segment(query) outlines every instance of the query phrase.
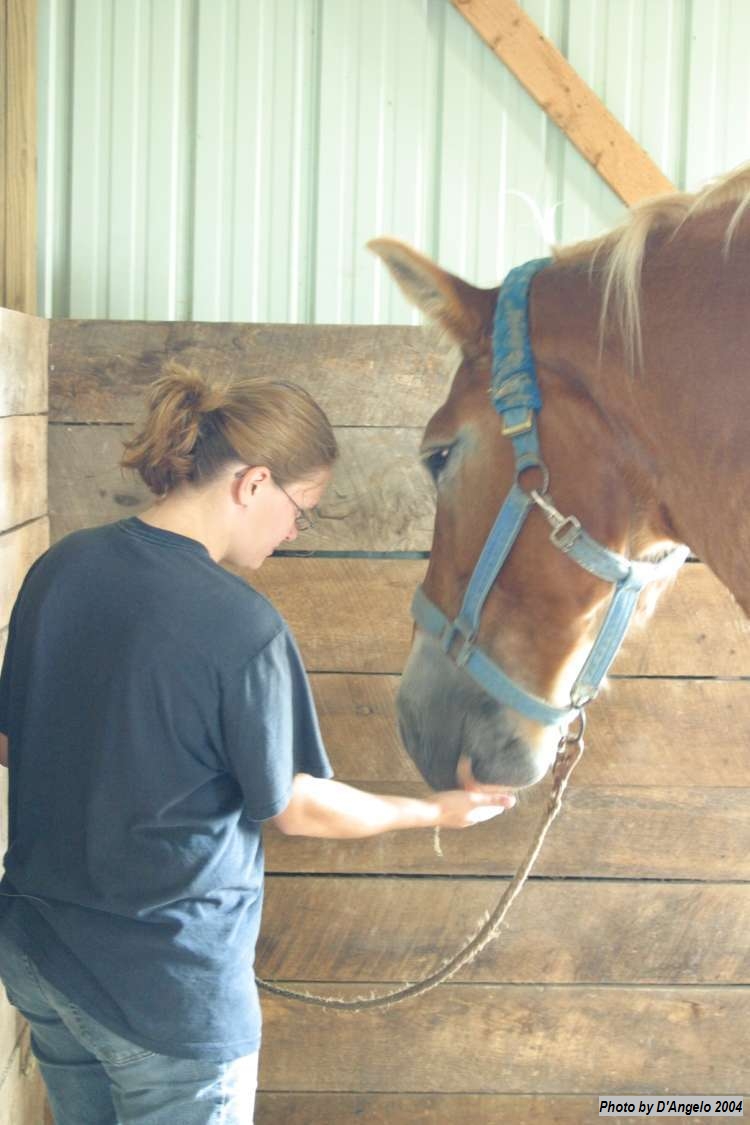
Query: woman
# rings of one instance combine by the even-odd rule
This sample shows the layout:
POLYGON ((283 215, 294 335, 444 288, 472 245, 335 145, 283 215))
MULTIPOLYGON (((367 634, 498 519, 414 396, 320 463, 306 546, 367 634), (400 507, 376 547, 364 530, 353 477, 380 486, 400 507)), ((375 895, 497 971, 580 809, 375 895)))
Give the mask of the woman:
POLYGON ((10 767, 10 837, 0 910, 0 970, 9 998, 31 1022, 33 1043, 58 1125, 196 1125, 252 1121, 261 1016, 252 968, 261 912, 263 877, 261 822, 272 821, 283 833, 348 838, 419 826, 462 827, 502 811, 513 799, 500 794, 454 791, 423 800, 371 795, 332 780, 307 680, 294 640, 271 603, 219 564, 257 569, 282 541, 293 541, 324 493, 338 451, 329 421, 307 393, 289 383, 253 380, 215 387, 195 372, 174 366, 153 385, 145 427, 127 446, 122 465, 137 470, 158 499, 143 515, 70 535, 51 548, 29 571, 14 608, 0 687, 0 751, 10 767))

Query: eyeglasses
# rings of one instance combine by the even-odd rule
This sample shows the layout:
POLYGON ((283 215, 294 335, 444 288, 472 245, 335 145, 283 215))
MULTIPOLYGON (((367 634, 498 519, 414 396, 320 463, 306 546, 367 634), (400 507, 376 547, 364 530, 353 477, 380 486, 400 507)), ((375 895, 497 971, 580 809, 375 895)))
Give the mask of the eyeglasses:
POLYGON ((291 496, 278 482, 274 481, 276 486, 287 498, 293 506, 295 510, 295 526, 299 533, 313 529, 314 523, 311 512, 307 511, 299 506, 291 496))
MULTIPOLYGON (((295 526, 299 533, 313 529, 314 523, 312 513, 300 507, 286 490, 272 478, 274 484, 287 498, 293 506, 295 510, 295 526)), ((234 473, 235 479, 241 479, 249 469, 244 468, 234 473)))

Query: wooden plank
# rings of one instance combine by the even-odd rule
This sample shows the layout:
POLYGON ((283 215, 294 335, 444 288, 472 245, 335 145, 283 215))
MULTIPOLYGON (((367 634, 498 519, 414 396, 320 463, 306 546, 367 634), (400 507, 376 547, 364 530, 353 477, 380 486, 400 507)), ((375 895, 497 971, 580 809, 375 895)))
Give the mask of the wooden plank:
POLYGON ((19 1041, 23 1033, 25 1022, 16 1009, 12 1007, 8 1001, 4 990, 0 990, 0 1074, 15 1052, 18 1053, 19 1041))
POLYGON ((47 548, 49 541, 49 520, 44 517, 0 535, 0 628, 8 624, 11 611, 22 582, 30 566, 47 548))
POLYGON ((22 1045, 22 1049, 13 1060, 2 1087, 1 1100, 4 1125, 54 1125, 46 1100, 45 1089, 39 1068, 31 1052, 29 1036, 26 1031, 22 1045))
MULTIPOLYGON (((551 877, 708 880, 737 881, 750 879, 750 804, 747 789, 700 789, 649 787, 578 788, 573 781, 561 813, 549 833, 534 873, 551 877)), ((517 807, 494 820, 462 832, 446 831, 441 834, 442 857, 435 852, 432 832, 425 830, 406 831, 363 840, 337 841, 283 836, 271 827, 267 832, 267 871, 285 873, 491 875, 512 875, 529 846, 540 821, 549 789, 546 783, 522 794, 517 807)), ((425 795, 424 788, 406 783, 390 787, 396 793, 425 795)))
POLYGON ((0 511, 0 532, 47 513, 47 420, 44 415, 0 418, 0 511))
MULTIPOLYGON (((477 983, 610 984, 750 984, 750 886, 530 880, 511 910, 501 935, 455 979, 477 983)), ((302 982, 413 981, 426 975, 465 944, 501 896, 505 881, 449 878, 393 879, 268 876, 256 969, 266 979, 292 979, 302 982)))
MULTIPOLYGON (((305 550, 380 551, 429 551, 434 517, 434 490, 417 462, 422 429, 392 428, 337 428, 341 456, 314 529, 300 538, 295 546, 305 550)), ((96 526, 140 512, 152 502, 151 494, 136 474, 118 469, 123 443, 133 432, 129 425, 70 425, 54 424, 49 427, 50 493, 51 534, 53 542, 79 527, 96 526)))
POLYGON ((143 511, 154 500, 152 495, 137 475, 119 468, 118 463, 122 453, 122 443, 133 433, 132 426, 77 426, 49 425, 49 505, 51 542, 56 542, 73 531, 114 521, 143 511))
MULTIPOLYGON (((747 752, 750 730, 750 681, 624 679, 615 681, 589 709, 585 754, 575 773, 575 785, 591 787, 596 785, 738 787, 750 785, 750 758, 747 752), (706 736, 700 732, 711 732, 708 747, 706 736)), ((312 674, 311 681, 326 745, 337 776, 374 782, 381 786, 416 778, 415 768, 403 750, 396 726, 395 702, 400 680, 397 676, 341 674, 312 674)))
POLYGON ((47 413, 47 345, 50 323, 42 319, 0 307, 0 416, 47 413))
MULTIPOLYGON (((445 985, 427 996, 385 1012, 333 1013, 268 996, 264 1001, 264 1049, 261 1053, 260 1085, 265 1090, 482 1093, 554 1093, 561 1091, 591 1095, 620 1091, 742 1091, 748 1080, 747 1058, 737 1045, 750 1040, 750 991, 746 988, 662 988, 445 985)), ((362 986, 338 986, 340 994, 360 995, 362 986)))
POLYGON ((32 314, 36 306, 36 0, 4 0, 5 18, 5 50, 2 58, 6 96, 3 108, 5 118, 3 176, 5 181, 2 219, 5 231, 4 270, 0 272, 3 282, 0 293, 0 305, 32 314))
MULTIPOLYGON (((593 1094, 581 1096, 559 1094, 544 1096, 508 1094, 438 1094, 316 1093, 307 1091, 299 1093, 270 1093, 260 1090, 256 1103, 255 1125, 310 1125, 314 1122, 329 1125, 349 1125, 356 1121, 365 1121, 370 1125, 456 1125, 459 1121, 474 1125, 497 1125, 501 1121, 514 1125, 600 1125, 598 1098, 593 1094)), ((644 1118, 627 1115, 617 1117, 618 1125, 638 1125, 644 1118)))
POLYGON ((607 108, 555 46, 541 31, 515 0, 451 0, 452 4, 471 25, 534 99, 622 200, 630 207, 644 198, 675 190, 673 185, 633 137, 607 108))
MULTIPOLYGON (((259 572, 243 572, 252 585, 271 598, 292 626, 310 671, 332 671, 401 673, 411 642, 410 600, 427 567, 422 561, 364 559, 270 558, 259 572)), ((687 564, 674 587, 666 592, 652 620, 643 628, 632 630, 612 670, 619 675, 660 676, 736 677, 750 675, 750 635, 747 620, 727 591, 702 564, 687 564)))
POLYGON ((8 184, 7 151, 8 104, 7 61, 7 29, 8 7, 7 0, 0 0, 0 156, 2 160, 2 168, 0 168, 0 306, 4 303, 3 299, 5 292, 6 223, 7 194, 8 184))
POLYGON ((451 375, 449 346, 436 340, 434 334, 419 327, 274 325, 223 323, 54 320, 50 330, 50 411, 52 421, 134 423, 143 413, 146 389, 170 358, 217 378, 262 376, 290 380, 308 388, 337 426, 423 426, 447 394, 451 375))

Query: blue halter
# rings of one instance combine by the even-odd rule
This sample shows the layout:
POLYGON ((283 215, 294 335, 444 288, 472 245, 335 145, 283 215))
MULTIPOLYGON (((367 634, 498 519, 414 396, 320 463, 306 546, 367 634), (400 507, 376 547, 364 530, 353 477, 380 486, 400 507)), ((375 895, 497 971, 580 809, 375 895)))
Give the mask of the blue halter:
POLYGON ((689 553, 686 547, 676 548, 656 563, 632 561, 592 539, 575 516, 562 516, 548 496, 549 474, 540 454, 536 416, 542 405, 528 329, 528 293, 534 275, 550 263, 550 259, 536 259, 511 271, 500 289, 495 314, 493 338, 493 365, 490 392, 493 404, 501 417, 503 435, 511 438, 515 456, 515 479, 482 550, 464 596, 458 616, 452 621, 418 589, 413 598, 412 614, 419 627, 439 640, 444 651, 492 697, 540 724, 564 727, 594 698, 624 638, 643 585, 675 574, 689 553), (528 515, 537 506, 551 525, 550 542, 591 573, 614 585, 614 593, 594 644, 572 688, 569 707, 558 707, 532 694, 515 682, 475 644, 484 603, 528 515), (522 473, 533 466, 542 471, 542 490, 525 491, 518 482, 522 473))

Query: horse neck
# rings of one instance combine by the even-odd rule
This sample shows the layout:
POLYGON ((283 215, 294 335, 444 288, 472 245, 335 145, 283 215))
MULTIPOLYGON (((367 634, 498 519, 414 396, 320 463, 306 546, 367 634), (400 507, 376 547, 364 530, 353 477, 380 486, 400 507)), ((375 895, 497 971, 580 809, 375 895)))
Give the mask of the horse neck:
POLYGON ((741 247, 725 262, 718 247, 698 255, 691 243, 676 244, 662 248, 657 260, 645 262, 641 303, 643 364, 634 374, 626 370, 621 344, 614 338, 599 354, 599 294, 585 269, 557 265, 539 277, 533 297, 534 348, 540 362, 577 381, 591 398, 611 431, 624 486, 633 494, 633 511, 644 525, 633 529, 633 538, 644 543, 669 536, 686 543, 727 585, 746 612, 750 613, 750 515, 744 501, 750 487, 750 311, 743 304, 743 279, 750 276, 750 248, 741 247))

